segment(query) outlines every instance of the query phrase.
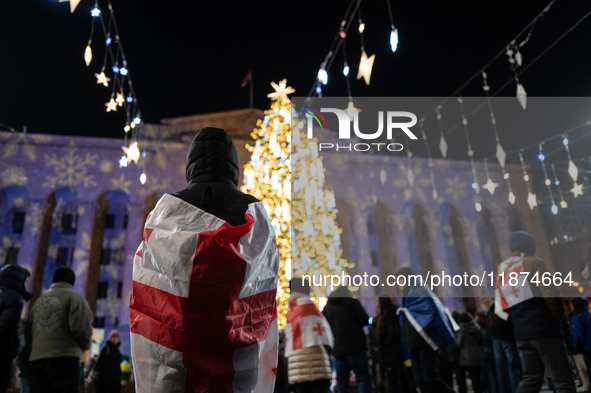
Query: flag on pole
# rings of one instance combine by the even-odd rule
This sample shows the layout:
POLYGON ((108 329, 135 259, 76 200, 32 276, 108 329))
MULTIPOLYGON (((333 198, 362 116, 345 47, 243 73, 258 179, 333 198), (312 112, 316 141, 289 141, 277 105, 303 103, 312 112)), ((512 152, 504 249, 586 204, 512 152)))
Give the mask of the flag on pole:
POLYGON ((495 313, 501 318, 507 321, 508 315, 507 310, 515 305, 520 303, 533 297, 533 293, 529 284, 529 274, 525 274, 523 266, 523 256, 513 256, 502 262, 498 267, 498 271, 497 282, 495 286, 495 313))
POLYGON ((329 323, 317 307, 306 295, 293 300, 289 304, 286 316, 287 322, 285 340, 285 357, 289 357, 292 352, 303 348, 307 348, 320 345, 325 345, 331 348, 334 346, 334 338, 329 323))
POLYGON ((277 366, 278 340, 276 305, 276 293, 279 258, 274 231, 261 202, 249 204, 245 217, 246 224, 234 226, 176 197, 165 194, 147 218, 141 243, 134 258, 133 285, 130 307, 131 346, 134 365, 137 392, 273 392, 277 366))
POLYGON ((241 86, 241 88, 244 88, 252 79, 252 71, 249 71, 248 73, 243 80, 241 86))

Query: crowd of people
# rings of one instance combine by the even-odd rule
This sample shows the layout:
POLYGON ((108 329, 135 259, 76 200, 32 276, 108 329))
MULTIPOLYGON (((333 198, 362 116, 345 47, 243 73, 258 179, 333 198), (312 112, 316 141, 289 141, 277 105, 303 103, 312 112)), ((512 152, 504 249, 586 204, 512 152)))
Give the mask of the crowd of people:
MULTIPOLYGON (((586 298, 563 299, 557 287, 530 284, 533 296, 519 301, 507 310, 500 312, 494 298, 482 297, 480 302, 485 310, 479 311, 450 312, 428 288, 410 285, 401 288, 401 305, 396 304, 390 296, 377 298, 376 317, 370 318, 361 305, 344 286, 330 295, 322 313, 330 326, 334 344, 326 346, 327 357, 330 361, 333 374, 330 379, 326 369, 326 362, 321 363, 322 372, 308 371, 305 378, 294 378, 291 368, 296 366, 292 359, 299 352, 280 352, 276 392, 327 392, 332 377, 331 392, 347 393, 353 383, 360 393, 381 392, 437 392, 512 393, 539 392, 544 384, 548 390, 560 393, 575 392, 577 386, 588 392, 590 388, 591 356, 591 315, 586 298), (318 390, 303 389, 301 383, 322 380, 318 390)), ((509 240, 512 256, 518 258, 525 272, 542 274, 547 271, 544 262, 535 256, 535 241, 527 232, 513 232, 509 240)), ((280 337, 280 349, 285 346, 284 341, 294 340, 288 310, 288 329, 280 337)), ((307 342, 306 334, 313 335, 314 331, 302 328, 300 341, 307 342)), ((415 273, 407 267, 399 270, 398 275, 410 276, 415 273)), ((290 298, 289 309, 295 305, 290 298)))
POLYGON ((118 348, 120 344, 120 333, 116 330, 111 331, 105 346, 98 355, 92 358, 85 367, 80 361, 84 354, 91 347, 93 331, 92 324, 94 318, 86 299, 73 288, 76 279, 74 271, 66 267, 56 269, 51 287, 40 296, 28 312, 28 317, 21 324, 21 315, 25 303, 33 297, 25 288, 30 275, 26 269, 15 265, 6 265, 0 271, 0 393, 5 393, 13 384, 13 363, 16 357, 21 393, 76 392, 87 388, 98 393, 121 393, 121 380, 129 379, 129 362, 126 367, 118 348))

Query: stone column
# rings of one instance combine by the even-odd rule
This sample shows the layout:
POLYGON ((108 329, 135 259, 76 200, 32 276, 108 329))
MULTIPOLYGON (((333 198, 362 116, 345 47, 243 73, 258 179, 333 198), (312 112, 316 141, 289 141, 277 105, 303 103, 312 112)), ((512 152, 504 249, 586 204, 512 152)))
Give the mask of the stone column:
MULTIPOLYGON (((41 199, 29 199, 25 214, 25 221, 17 263, 20 266, 27 269, 31 274, 33 273, 35 256, 36 249, 38 245, 38 239, 41 229, 45 201, 41 199)), ((28 290, 31 291, 32 285, 32 280, 29 280, 28 286, 28 290)))
POLYGON ((143 217, 145 207, 142 202, 131 202, 128 213, 128 224, 125 242, 125 260, 123 270, 123 276, 121 277, 122 285, 122 290, 121 307, 119 311, 119 316, 120 326, 129 326, 129 302, 132 289, 133 275, 133 260, 138 247, 142 240, 143 226, 144 226, 143 217))
POLYGON ((84 296, 86 284, 90 245, 93 228, 94 216, 97 204, 92 200, 88 201, 81 201, 78 206, 78 212, 75 249, 72 268, 76 274, 75 290, 84 296))

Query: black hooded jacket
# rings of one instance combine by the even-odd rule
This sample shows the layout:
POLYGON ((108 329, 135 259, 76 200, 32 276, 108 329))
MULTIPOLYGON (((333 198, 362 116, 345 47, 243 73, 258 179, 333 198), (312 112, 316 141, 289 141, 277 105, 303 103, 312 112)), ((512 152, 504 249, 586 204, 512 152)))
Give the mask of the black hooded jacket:
POLYGON ((235 145, 227 133, 221 129, 208 127, 200 130, 193 140, 187 155, 186 176, 188 184, 186 188, 171 195, 181 199, 199 208, 204 211, 224 220, 233 226, 245 224, 245 215, 249 204, 259 201, 254 197, 243 193, 237 189, 239 174, 239 164, 235 145))
POLYGON ((28 271, 20 266, 10 265, 3 267, 0 271, 0 340, 1 356, 9 356, 13 358, 18 353, 18 328, 23 307, 23 300, 28 301, 33 296, 25 290, 25 286, 26 278, 30 275, 28 271))
POLYGON ((333 356, 340 356, 353 355, 366 350, 366 337, 362 327, 369 325, 369 317, 365 310, 359 301, 351 297, 351 294, 347 287, 340 287, 328 297, 327 303, 323 310, 323 313, 331 327, 335 341, 333 356))

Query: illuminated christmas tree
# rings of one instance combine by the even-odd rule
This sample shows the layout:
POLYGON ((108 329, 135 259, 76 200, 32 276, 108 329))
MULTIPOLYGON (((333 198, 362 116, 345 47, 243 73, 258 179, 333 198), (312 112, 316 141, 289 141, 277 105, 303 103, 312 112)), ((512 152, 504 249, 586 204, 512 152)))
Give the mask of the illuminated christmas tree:
MULTIPOLYGON (((336 217, 335 199, 332 192, 323 190, 324 172, 321 159, 318 155, 317 140, 307 140, 302 130, 305 121, 298 121, 298 115, 287 95, 295 91, 283 80, 279 84, 271 83, 275 91, 267 96, 273 101, 270 110, 266 111, 264 119, 258 121, 257 126, 251 135, 255 141, 255 146, 246 145, 251 153, 251 160, 244 167, 244 183, 242 191, 253 195, 262 201, 277 235, 277 244, 281 255, 277 296, 278 318, 280 327, 284 327, 289 293, 288 279, 292 269, 292 258, 297 262, 294 266, 294 275, 298 277, 304 274, 323 274, 338 273, 347 263, 340 259, 341 252, 339 230, 335 223, 336 217), (294 135, 294 154, 290 154, 292 127, 297 131, 294 135), (296 193, 292 201, 292 184, 296 193)), ((326 288, 317 288, 313 295, 320 296, 326 295, 326 288)))

